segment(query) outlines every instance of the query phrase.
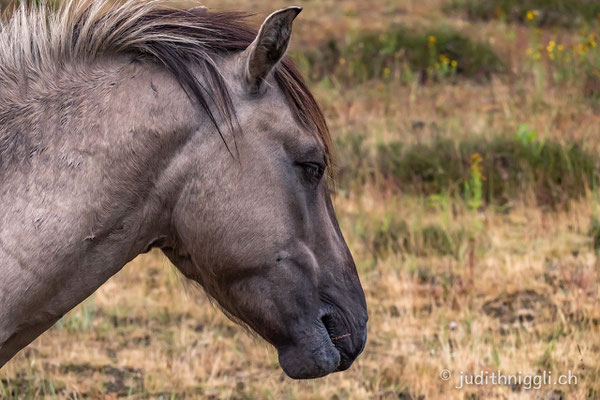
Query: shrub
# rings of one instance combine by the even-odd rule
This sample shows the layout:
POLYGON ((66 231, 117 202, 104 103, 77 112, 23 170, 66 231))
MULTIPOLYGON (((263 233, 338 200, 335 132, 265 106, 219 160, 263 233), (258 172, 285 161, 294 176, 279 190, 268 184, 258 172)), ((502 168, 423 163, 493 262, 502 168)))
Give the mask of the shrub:
MULTIPOLYGON (((588 187, 598 180, 598 172, 595 157, 584 150, 581 144, 539 140, 536 132, 523 125, 515 137, 497 136, 490 139, 474 137, 458 142, 448 139, 438 138, 428 143, 406 146, 401 142, 380 144, 368 151, 363 141, 358 151, 361 155, 363 168, 371 173, 364 179, 370 179, 374 182, 381 182, 399 192, 406 192, 426 195, 444 193, 465 197, 469 204, 477 209, 482 202, 503 204, 513 199, 525 198, 528 194, 533 196, 538 204, 554 206, 565 203, 572 198, 577 198, 585 194, 588 187)), ((339 187, 346 188, 353 181, 353 173, 339 174, 339 187)), ((345 157, 339 160, 341 172, 348 169, 344 165, 354 158, 346 151, 345 157)), ((338 146, 345 142, 338 140, 338 146)))
POLYGON ((319 47, 317 51, 304 53, 301 57, 308 71, 308 75, 315 81, 332 74, 347 83, 378 78, 386 80, 411 80, 415 73, 425 80, 430 79, 439 80, 457 75, 477 79, 488 78, 491 74, 502 71, 504 67, 500 59, 487 44, 477 43, 449 29, 429 30, 418 32, 412 32, 402 26, 394 30, 368 33, 358 36, 345 45, 332 40, 319 47))
POLYGON ((538 26, 553 26, 572 27, 587 23, 592 23, 600 18, 600 3, 596 0, 455 0, 447 7, 447 11, 464 10, 470 19, 480 19, 484 20, 499 19, 511 22, 532 23, 538 26))

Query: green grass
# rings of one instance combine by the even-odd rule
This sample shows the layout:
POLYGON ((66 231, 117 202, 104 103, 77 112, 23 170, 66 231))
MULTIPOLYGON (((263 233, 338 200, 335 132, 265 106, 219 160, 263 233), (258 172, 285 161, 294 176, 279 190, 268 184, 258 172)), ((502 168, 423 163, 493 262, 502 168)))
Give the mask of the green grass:
POLYGON ((340 189, 351 189, 369 182, 390 186, 398 192, 426 195, 442 193, 464 197, 476 209, 483 203, 503 204, 516 199, 528 200, 527 196, 532 196, 539 205, 555 206, 566 203, 570 199, 582 197, 598 176, 596 157, 585 151, 581 144, 541 140, 526 126, 522 126, 517 135, 513 137, 501 135, 488 139, 480 137, 471 137, 459 142, 446 138, 438 138, 426 143, 407 146, 398 141, 378 144, 370 147, 360 137, 346 137, 338 140, 338 176, 340 189))
POLYGON ((89 298, 85 300, 77 310, 72 311, 61 318, 55 325, 56 329, 65 329, 70 332, 81 331, 86 330, 92 326, 96 313, 94 301, 96 295, 92 294, 89 298))
POLYGON ((404 27, 399 27, 394 30, 365 33, 358 36, 341 45, 334 39, 322 45, 315 51, 309 51, 299 56, 310 78, 318 80, 331 76, 346 83, 358 83, 373 79, 412 81, 418 76, 422 81, 431 80, 440 80, 457 76, 479 79, 489 78, 492 74, 503 71, 504 66, 500 59, 488 45, 476 42, 448 28, 443 28, 413 32, 404 27))
POLYGON ((511 22, 532 23, 538 26, 558 26, 570 28, 586 23, 590 24, 600 20, 600 2, 593 0, 455 0, 447 7, 447 11, 464 10, 469 18, 485 20, 499 19, 511 22), (528 12, 534 12, 528 16, 528 12))
POLYGON ((437 223, 430 223, 423 226, 408 224, 400 215, 390 212, 380 219, 371 216, 367 219, 361 220, 357 232, 362 244, 371 254, 375 260, 384 259, 392 254, 409 254, 421 257, 430 256, 452 256, 457 257, 459 249, 468 239, 468 233, 463 229, 449 229, 437 223))

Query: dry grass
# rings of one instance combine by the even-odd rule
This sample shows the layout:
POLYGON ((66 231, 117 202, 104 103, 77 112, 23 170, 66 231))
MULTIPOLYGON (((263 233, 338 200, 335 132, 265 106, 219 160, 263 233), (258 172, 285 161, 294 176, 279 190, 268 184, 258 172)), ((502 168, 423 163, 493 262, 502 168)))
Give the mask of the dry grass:
MULTIPOLYGON (((360 270, 370 312, 369 340, 364 353, 349 371, 313 381, 297 382, 286 378, 278 366, 275 351, 230 322, 199 291, 185 288, 174 270, 157 251, 137 258, 89 299, 0 370, 0 398, 15 393, 16 397, 169 398, 377 399, 600 398, 600 266, 590 233, 591 219, 599 213, 595 188, 591 188, 587 196, 552 211, 522 199, 500 209, 492 205, 474 211, 462 199, 442 195, 425 198, 382 191, 379 183, 368 182, 356 190, 340 193, 335 199, 341 225, 360 270), (482 370, 534 374, 548 369, 555 376, 570 371, 579 378, 577 386, 545 386, 537 390, 527 390, 522 386, 474 386, 456 390, 458 371, 477 373, 482 370), (423 240, 423 228, 431 226, 450 237, 451 252, 438 252, 439 242, 423 240), (419 252, 396 251, 394 226, 401 226, 419 252), (440 371, 447 367, 455 376, 449 381, 440 380, 440 371), (388 219, 404 223, 389 227, 388 219)), ((470 23, 459 16, 445 17, 442 0, 327 1, 306 3, 293 40, 297 51, 333 37, 343 40, 355 31, 381 29, 400 23, 406 26, 431 26, 443 22, 464 34, 488 42, 508 66, 508 72, 481 84, 465 80, 435 83, 370 81, 360 85, 343 85, 333 79, 310 84, 324 107, 335 136, 361 134, 369 144, 393 142, 420 143, 440 137, 462 138, 500 134, 512 135, 525 123, 544 137, 562 142, 583 141, 590 152, 600 150, 600 115, 583 95, 583 78, 568 84, 536 79, 536 72, 548 66, 543 62, 532 65, 526 54, 533 34, 531 28, 494 21, 470 23)), ((211 9, 253 9, 263 15, 289 1, 205 1, 211 9)), ((545 30, 542 37, 574 38, 577 32, 545 30)))
POLYGON ((2 371, 5 391, 18 388, 20 396, 51 393, 50 382, 59 398, 84 394, 96 398, 114 393, 121 397, 142 397, 285 398, 420 398, 462 398, 469 393, 480 399, 495 396, 509 398, 537 396, 547 398, 554 390, 580 399, 589 393, 600 393, 600 369, 597 362, 600 356, 600 308, 597 289, 598 265, 587 234, 590 216, 590 203, 573 204, 569 212, 557 212, 549 216, 539 210, 519 206, 508 215, 460 212, 455 216, 418 198, 384 202, 374 194, 355 199, 336 199, 342 225, 357 259, 370 309, 369 342, 364 354, 349 371, 312 382, 295 382, 285 378, 278 366, 274 351, 233 325, 200 294, 194 291, 187 293, 173 269, 157 252, 139 257, 64 320, 11 361, 2 371), (376 263, 356 232, 356 213, 367 213, 369 219, 377 219, 391 206, 412 226, 431 221, 445 221, 449 229, 454 226, 473 227, 475 239, 461 244, 458 257, 420 257, 392 254, 376 263), (501 370, 505 373, 532 373, 547 369, 556 374, 570 371, 581 379, 576 387, 545 387, 535 393, 495 385, 455 390, 456 381, 444 382, 438 378, 442 368, 459 371, 501 370))

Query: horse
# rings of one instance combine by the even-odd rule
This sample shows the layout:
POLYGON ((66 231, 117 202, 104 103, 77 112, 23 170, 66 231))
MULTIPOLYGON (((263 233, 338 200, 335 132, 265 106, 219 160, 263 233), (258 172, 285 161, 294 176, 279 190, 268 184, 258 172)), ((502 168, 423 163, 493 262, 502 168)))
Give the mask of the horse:
POLYGON ((280 366, 290 378, 309 379, 348 369, 364 348, 366 341, 367 306, 357 270, 333 210, 332 139, 322 112, 295 65, 286 54, 299 6, 279 10, 266 17, 258 32, 247 24, 248 14, 236 12, 212 12, 203 7, 175 8, 164 0, 115 2, 108 0, 65 0, 61 5, 20 5, 2 19, 0 34, 0 367, 141 253, 157 247, 188 280, 198 283, 229 317, 258 334, 276 349, 280 366))

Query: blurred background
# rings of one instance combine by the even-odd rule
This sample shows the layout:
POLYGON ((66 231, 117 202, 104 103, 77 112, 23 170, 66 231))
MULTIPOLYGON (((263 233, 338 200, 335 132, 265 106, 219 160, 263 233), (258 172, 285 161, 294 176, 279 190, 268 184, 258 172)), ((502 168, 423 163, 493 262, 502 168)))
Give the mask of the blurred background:
POLYGON ((300 65, 326 115, 336 143, 337 189, 334 201, 344 234, 355 258, 366 293, 370 313, 369 341, 363 354, 349 371, 313 381, 297 382, 286 378, 278 366, 276 352, 232 323, 199 292, 185 287, 175 271, 158 251, 137 258, 99 290, 0 370, 0 397, 110 398, 307 399, 477 399, 492 398, 595 399, 600 397, 600 330, 599 273, 600 225, 598 199, 600 132, 600 0, 205 0, 208 9, 253 11, 256 26, 273 10, 295 4, 305 8, 295 24, 291 54, 300 65), (459 390, 459 374, 499 371, 507 374, 571 374, 578 377, 577 385, 543 385, 535 391, 523 384, 466 386, 459 390), (439 378, 443 368, 452 372, 449 381, 439 378))

